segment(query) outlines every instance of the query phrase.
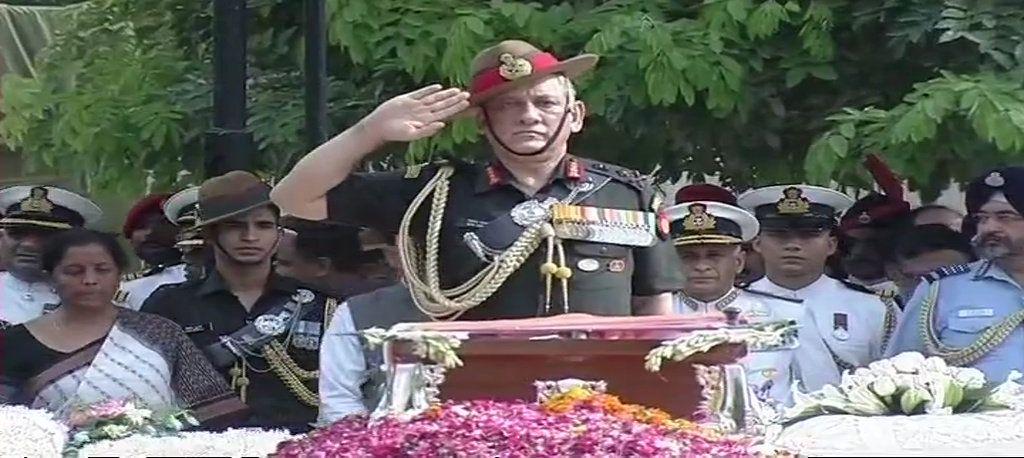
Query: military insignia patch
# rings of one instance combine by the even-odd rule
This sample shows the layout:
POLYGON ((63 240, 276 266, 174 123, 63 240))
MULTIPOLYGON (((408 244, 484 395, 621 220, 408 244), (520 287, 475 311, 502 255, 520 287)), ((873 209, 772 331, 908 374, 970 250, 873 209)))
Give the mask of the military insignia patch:
POLYGON ((44 187, 33 187, 30 192, 30 196, 20 203, 20 211, 27 212, 49 214, 53 211, 54 205, 48 198, 48 190, 44 187))
POLYGON ((504 79, 508 81, 515 80, 533 74, 533 64, 528 60, 508 53, 504 53, 499 56, 501 64, 498 69, 499 75, 504 79))
POLYGON ((1001 187, 1005 185, 1005 180, 1001 173, 997 172, 992 172, 985 178, 984 182, 987 186, 997 188, 1001 187))
POLYGON ((715 229, 717 222, 714 216, 707 213, 707 206, 697 203, 689 206, 689 214, 683 220, 684 229, 688 231, 707 231, 715 229))
POLYGON ((810 210, 810 202, 802 196, 803 192, 800 188, 794 187, 788 187, 783 192, 784 196, 777 204, 777 212, 780 214, 807 214, 810 210))

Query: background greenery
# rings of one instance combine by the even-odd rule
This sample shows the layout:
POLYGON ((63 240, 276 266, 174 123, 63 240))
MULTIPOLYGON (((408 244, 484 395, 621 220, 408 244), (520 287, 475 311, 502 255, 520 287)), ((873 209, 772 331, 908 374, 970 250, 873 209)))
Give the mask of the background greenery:
MULTIPOLYGON (((603 56, 595 74, 580 82, 580 93, 589 106, 588 126, 573 147, 577 153, 677 179, 685 171, 698 180, 716 174, 739 189, 754 185, 798 181, 866 186, 871 181, 859 163, 866 153, 878 152, 928 198, 952 181, 963 181, 993 165, 1020 162, 1024 150, 1024 10, 1016 0, 655 0, 514 2, 499 0, 328 0, 331 133, 345 128, 385 98, 433 81, 466 86, 470 60, 477 51, 503 38, 524 38, 565 58, 586 50, 603 56)), ((52 46, 39 57, 40 79, 4 78, 0 137, 35 164, 75 174, 91 189, 138 193, 148 177, 159 190, 201 177, 202 133, 211 125, 212 11, 210 0, 90 0, 71 14, 52 46)), ((281 175, 303 152, 301 0, 250 0, 250 127, 258 142, 257 165, 267 175, 281 175)), ((485 151, 472 121, 464 121, 432 140, 394 148, 393 161, 421 160, 444 151, 470 157, 485 151)))

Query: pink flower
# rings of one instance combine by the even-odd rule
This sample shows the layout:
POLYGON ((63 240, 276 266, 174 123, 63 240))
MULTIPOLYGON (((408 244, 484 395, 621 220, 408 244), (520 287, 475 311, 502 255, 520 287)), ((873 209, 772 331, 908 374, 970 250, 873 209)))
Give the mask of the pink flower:
POLYGON ((540 406, 519 401, 501 402, 487 400, 444 404, 433 413, 405 422, 390 418, 371 423, 365 417, 347 418, 302 438, 280 444, 276 456, 287 457, 311 456, 392 457, 466 457, 487 456, 502 457, 581 456, 589 457, 608 456, 644 457, 651 456, 752 456, 747 444, 733 440, 706 438, 696 433, 673 430, 620 418, 605 412, 596 406, 583 404, 563 414, 550 413, 540 406))
POLYGON ((129 409, 129 402, 124 399, 111 399, 100 403, 92 405, 88 410, 88 415, 89 415, 96 419, 107 419, 114 418, 123 414, 129 409))

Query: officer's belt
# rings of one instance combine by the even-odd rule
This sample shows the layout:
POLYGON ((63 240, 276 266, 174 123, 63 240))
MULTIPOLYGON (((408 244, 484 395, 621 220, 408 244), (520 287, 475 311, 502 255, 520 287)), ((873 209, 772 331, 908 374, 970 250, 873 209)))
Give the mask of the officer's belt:
POLYGON ((263 317, 274 317, 286 314, 283 319, 287 324, 285 331, 293 328, 296 320, 315 305, 315 301, 310 301, 304 304, 300 303, 294 294, 283 303, 273 307, 268 311, 228 336, 221 336, 219 341, 209 345, 203 349, 207 357, 216 368, 224 368, 232 366, 239 358, 243 358, 247 354, 256 354, 260 352, 263 346, 274 340, 280 333, 264 333, 258 329, 256 323, 263 317))

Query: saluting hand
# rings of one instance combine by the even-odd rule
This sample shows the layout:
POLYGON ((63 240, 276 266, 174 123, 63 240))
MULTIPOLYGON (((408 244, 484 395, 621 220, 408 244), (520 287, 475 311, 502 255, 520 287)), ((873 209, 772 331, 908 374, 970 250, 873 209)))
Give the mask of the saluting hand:
POLYGON ((432 136, 445 127, 445 120, 469 107, 467 92, 457 88, 444 89, 440 84, 434 84, 417 90, 391 98, 379 106, 363 120, 367 129, 383 141, 412 141, 432 136))

